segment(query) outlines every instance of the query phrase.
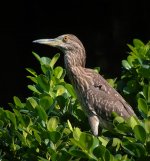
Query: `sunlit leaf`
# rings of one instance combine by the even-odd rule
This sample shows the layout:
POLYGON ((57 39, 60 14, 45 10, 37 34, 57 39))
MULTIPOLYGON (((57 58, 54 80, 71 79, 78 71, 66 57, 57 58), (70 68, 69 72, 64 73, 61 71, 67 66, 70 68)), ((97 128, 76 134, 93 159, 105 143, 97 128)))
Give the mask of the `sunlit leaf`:
POLYGON ((122 60, 122 65, 125 69, 129 70, 131 67, 127 61, 126 60, 122 60))
POLYGON ((67 83, 66 82, 65 87, 74 99, 75 98, 77 97, 77 96, 75 91, 72 85, 71 85, 67 83))
POLYGON ((50 131, 55 131, 57 129, 59 121, 58 117, 51 117, 48 121, 47 125, 47 129, 50 131))
POLYGON ((39 62, 41 61, 41 59, 39 55, 34 52, 32 52, 32 53, 39 62))
POLYGON ((16 105, 17 106, 21 108, 23 108, 24 107, 22 103, 21 102, 21 101, 18 97, 14 96, 13 98, 16 105))
POLYGON ((59 66, 54 69, 54 74, 56 78, 60 79, 63 73, 63 68, 59 66))
POLYGON ((137 39, 133 39, 133 43, 136 48, 141 48, 139 47, 144 46, 144 44, 141 40, 137 39))
POLYGON ((30 68, 26 68, 26 70, 34 76, 36 77, 37 75, 37 73, 35 72, 36 71, 30 68))
POLYGON ((51 60, 50 63, 51 68, 53 68, 58 59, 59 59, 60 55, 58 52, 51 60))
POLYGON ((53 99, 49 96, 42 96, 44 97, 40 98, 40 102, 39 102, 41 106, 42 107, 46 110, 50 108, 53 103, 53 99))

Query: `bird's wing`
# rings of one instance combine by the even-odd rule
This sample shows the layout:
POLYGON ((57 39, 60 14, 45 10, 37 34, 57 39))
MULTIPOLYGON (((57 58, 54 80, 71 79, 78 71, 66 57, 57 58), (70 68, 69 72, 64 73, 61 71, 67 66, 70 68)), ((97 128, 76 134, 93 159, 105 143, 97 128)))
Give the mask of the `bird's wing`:
POLYGON ((93 109, 93 113, 100 117, 104 120, 108 121, 112 121, 112 112, 116 112, 119 116, 121 116, 125 118, 128 118, 130 115, 124 107, 124 105, 117 99, 111 95, 110 95, 103 91, 91 85, 87 92, 87 97, 88 107, 94 108, 93 109))
POLYGON ((114 97, 122 103, 127 112, 131 115, 135 115, 135 114, 132 108, 124 99, 114 88, 110 86, 106 80, 99 74, 93 70, 91 69, 87 69, 86 67, 86 74, 92 76, 94 81, 93 82, 94 84, 93 85, 94 87, 98 87, 101 90, 105 92, 105 93, 114 97))

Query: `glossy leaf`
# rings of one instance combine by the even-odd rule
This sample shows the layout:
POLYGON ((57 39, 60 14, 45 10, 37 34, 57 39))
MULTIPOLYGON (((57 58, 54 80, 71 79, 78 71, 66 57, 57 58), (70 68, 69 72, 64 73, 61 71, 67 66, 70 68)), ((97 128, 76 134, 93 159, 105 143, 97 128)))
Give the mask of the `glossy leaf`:
POLYGON ((85 133, 81 133, 79 140, 79 142, 83 149, 88 150, 90 149, 93 144, 93 139, 92 135, 85 133))
POLYGON ((39 62, 41 61, 41 59, 39 55, 34 52, 32 52, 32 53, 39 62))
POLYGON ((150 85, 144 85, 143 89, 143 93, 149 104, 150 102, 150 85))
POLYGON ((37 88, 33 85, 28 85, 28 88, 32 91, 38 94, 40 94, 39 90, 37 90, 37 88))
POLYGON ((59 66, 54 69, 54 74, 56 78, 60 79, 63 73, 63 68, 59 66))
POLYGON ((71 85, 67 83, 66 82, 65 87, 73 98, 76 98, 77 96, 75 91, 72 85, 71 85))
POLYGON ((36 109, 35 108, 38 104, 36 100, 32 97, 28 97, 30 98, 27 98, 27 100, 30 104, 32 107, 32 108, 36 109))
POLYGON ((53 103, 53 99, 51 97, 47 95, 48 96, 44 96, 40 99, 39 103, 41 106, 42 107, 46 110, 48 110, 51 106, 53 103))
POLYGON ((146 115, 147 115, 148 109, 147 103, 146 102, 143 98, 139 98, 138 101, 138 106, 139 110, 145 114, 146 115))
POLYGON ((41 64, 44 65, 42 64, 46 65, 50 65, 49 64, 51 60, 50 58, 46 57, 41 57, 41 64))
POLYGON ((36 71, 30 68, 26 68, 26 70, 34 76, 36 77, 37 75, 37 73, 35 72, 36 71))
POLYGON ((35 131, 34 132, 35 139, 39 142, 40 145, 41 143, 41 138, 39 134, 35 131))
POLYGON ((126 60, 122 60, 122 64, 125 69, 129 70, 131 67, 127 61, 126 60))
POLYGON ((17 107, 23 108, 23 105, 18 97, 14 96, 13 98, 15 103, 17 107))
POLYGON ((144 44, 141 40, 137 39, 135 39, 134 38, 133 43, 136 48, 141 48, 139 47, 144 46, 144 44))
POLYGON ((48 121, 47 125, 47 129, 50 131, 56 131, 56 130, 58 126, 59 121, 58 117, 51 117, 48 121))
POLYGON ((46 121, 48 117, 44 109, 45 108, 40 107, 42 106, 37 105, 35 109, 36 109, 41 120, 46 121))
POLYGON ((138 119, 133 116, 131 116, 127 121, 128 126, 132 128, 133 130, 135 126, 138 125, 139 125, 139 121, 137 120, 138 119))
POLYGON ((40 75, 37 77, 37 81, 41 89, 47 92, 49 92, 50 87, 49 83, 47 79, 44 75, 40 75))
POLYGON ((59 58, 60 56, 60 55, 58 52, 52 59, 53 60, 51 60, 49 65, 50 65, 52 69, 59 58))

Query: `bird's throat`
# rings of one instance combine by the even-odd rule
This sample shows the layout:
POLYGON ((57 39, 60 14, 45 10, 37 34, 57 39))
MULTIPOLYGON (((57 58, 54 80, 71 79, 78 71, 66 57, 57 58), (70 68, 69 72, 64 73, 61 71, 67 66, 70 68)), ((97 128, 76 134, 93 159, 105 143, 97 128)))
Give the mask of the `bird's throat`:
POLYGON ((85 51, 79 51, 77 52, 69 52, 65 53, 64 58, 65 66, 67 70, 68 70, 73 67, 85 67, 86 57, 85 51))

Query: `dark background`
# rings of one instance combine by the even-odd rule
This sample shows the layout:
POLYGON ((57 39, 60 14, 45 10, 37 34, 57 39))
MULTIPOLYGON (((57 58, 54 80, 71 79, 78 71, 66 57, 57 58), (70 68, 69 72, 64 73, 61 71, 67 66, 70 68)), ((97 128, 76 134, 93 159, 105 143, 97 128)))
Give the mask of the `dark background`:
MULTIPOLYGON (((34 0, 21 0, 19 1, 6 1, 1 5, 0 22, 0 32, 1 36, 0 41, 1 48, 0 61, 0 105, 6 108, 8 107, 8 103, 13 101, 13 96, 15 95, 19 97, 23 100, 30 95, 27 85, 30 81, 26 77, 27 73, 25 68, 28 67, 39 70, 38 64, 31 52, 33 51, 37 52, 40 56, 47 56, 51 57, 59 51, 46 46, 32 44, 33 40, 41 38, 53 38, 65 33, 72 33, 79 37, 86 49, 87 53, 87 66, 90 67, 101 66, 101 73, 106 77, 115 77, 120 75, 121 71, 121 60, 127 57, 128 48, 126 44, 129 43, 131 44, 133 39, 136 38, 140 39, 146 43, 150 38, 150 5, 148 4, 148 0, 138 2, 137 0, 125 1, 126 0, 114 1, 105 0, 89 1, 83 1, 73 0, 68 1, 34 0)), ((59 61, 59 65, 63 65, 63 55, 59 61)))

